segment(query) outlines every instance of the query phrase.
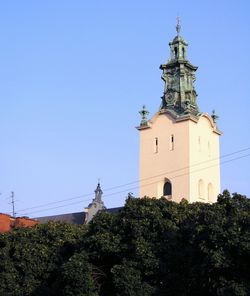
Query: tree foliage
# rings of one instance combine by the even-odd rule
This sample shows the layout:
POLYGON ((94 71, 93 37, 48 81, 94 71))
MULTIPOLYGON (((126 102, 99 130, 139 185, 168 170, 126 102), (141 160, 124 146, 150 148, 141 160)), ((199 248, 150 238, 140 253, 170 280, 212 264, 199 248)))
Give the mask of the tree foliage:
POLYGON ((180 204, 168 201, 163 198, 157 200, 148 198, 139 199, 129 198, 124 207, 118 214, 112 214, 104 211, 98 213, 89 225, 78 226, 60 223, 50 223, 29 228, 18 229, 6 234, 0 234, 0 295, 10 296, 51 295, 80 296, 113 295, 126 296, 141 295, 145 296, 154 295, 236 295, 241 296, 250 295, 250 276, 249 272, 250 254, 250 200, 239 194, 230 195, 228 191, 224 191, 218 198, 218 202, 214 204, 197 203, 189 204, 183 200, 180 204))

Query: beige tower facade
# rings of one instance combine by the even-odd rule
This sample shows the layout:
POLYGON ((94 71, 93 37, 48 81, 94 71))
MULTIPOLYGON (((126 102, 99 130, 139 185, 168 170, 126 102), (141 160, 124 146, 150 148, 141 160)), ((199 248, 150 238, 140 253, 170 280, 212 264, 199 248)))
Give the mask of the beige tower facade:
POLYGON ((140 197, 148 196, 158 198, 164 196, 173 201, 180 202, 183 198, 191 202, 215 202, 220 191, 220 159, 219 138, 221 134, 217 127, 217 115, 213 114, 201 113, 196 102, 197 95, 194 86, 196 67, 191 64, 187 59, 187 54, 186 50, 188 43, 179 35, 180 29, 179 23, 177 26, 177 35, 172 42, 169 43, 171 51, 171 59, 159 67, 163 70, 162 78, 165 83, 164 93, 162 97, 162 103, 159 111, 149 120, 147 120, 148 111, 144 108, 140 113, 142 116, 142 121, 138 129, 140 133, 140 197))

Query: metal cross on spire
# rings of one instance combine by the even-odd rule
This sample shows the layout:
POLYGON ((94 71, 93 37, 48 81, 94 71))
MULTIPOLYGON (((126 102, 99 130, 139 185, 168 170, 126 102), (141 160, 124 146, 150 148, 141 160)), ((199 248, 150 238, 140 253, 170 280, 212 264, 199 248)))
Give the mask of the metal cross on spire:
POLYGON ((177 23, 176 27, 177 35, 179 35, 181 29, 180 22, 180 18, 178 15, 177 19, 177 23))

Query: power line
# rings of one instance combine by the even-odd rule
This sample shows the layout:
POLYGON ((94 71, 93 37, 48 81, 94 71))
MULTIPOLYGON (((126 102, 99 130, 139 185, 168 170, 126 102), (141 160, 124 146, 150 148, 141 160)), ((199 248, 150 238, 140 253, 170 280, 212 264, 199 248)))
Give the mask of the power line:
MULTIPOLYGON (((167 174, 167 175, 181 171, 187 169, 198 166, 203 164, 221 159, 237 154, 250 150, 250 147, 242 149, 241 149, 228 154, 223 155, 223 156, 211 159, 194 164, 190 166, 182 167, 182 168, 170 171, 164 172, 160 174, 149 177, 142 179, 138 179, 138 180, 123 184, 103 189, 104 193, 105 192, 113 190, 131 185, 141 182, 156 178, 167 174)), ((93 195, 93 192, 81 195, 70 198, 60 200, 39 205, 19 210, 18 212, 25 212, 25 211, 38 208, 65 202, 93 195)), ((89 199, 85 201, 88 201, 92 199, 89 199)))
POLYGON ((87 200, 83 200, 71 203, 64 205, 52 207, 46 209, 34 211, 32 212, 26 213, 26 215, 34 214, 35 213, 42 212, 50 210, 64 207, 77 204, 92 200, 93 199, 89 199, 87 200))
MULTIPOLYGON (((203 168, 192 171, 189 173, 185 173, 171 177, 171 179, 178 178, 176 177, 181 177, 186 175, 191 174, 204 170, 214 167, 219 165, 219 164, 216 164, 203 168)), ((104 197, 105 197, 118 194, 121 193, 123 193, 131 190, 136 189, 139 187, 137 186, 129 188, 128 189, 117 192, 116 192, 109 194, 104 195, 104 197)), ((246 154, 246 155, 241 156, 233 159, 227 160, 223 162, 220 163, 220 165, 222 165, 233 161, 236 160, 250 156, 250 154, 246 154)), ((159 182, 159 180, 156 181, 142 185, 140 186, 143 187, 150 185, 155 184, 159 182)))
MULTIPOLYGON (((60 208, 76 204, 82 203, 88 201, 92 200, 90 199, 86 200, 83 200, 64 205, 54 207, 50 207, 46 209, 39 210, 27 213, 30 215, 38 212, 42 212, 58 208, 60 208)), ((104 195, 105 198, 108 197, 122 193, 124 193, 138 188, 138 186, 134 186, 136 187, 129 188, 125 190, 120 191, 107 194, 104 195)), ((221 162, 221 165, 240 159, 250 156, 250 154, 246 154, 246 155, 241 156, 228 160, 221 162)), ((190 174, 191 174, 204 170, 220 165, 218 163, 207 167, 198 169, 190 172, 190 174)), ((189 173, 184 173, 171 177, 171 179, 184 176, 188 174, 189 173)), ((158 183, 158 180, 156 181, 142 185, 140 186, 143 187, 148 186, 153 184, 158 183)), ((151 177, 154 178, 156 177, 151 177)), ((160 174, 159 176, 161 176, 160 174)))
MULTIPOLYGON (((92 196, 94 194, 92 193, 87 193, 89 194, 85 194, 77 196, 70 198, 65 199, 52 202, 48 203, 35 206, 19 210, 18 212, 24 212, 28 210, 37 208, 46 206, 55 204, 60 203, 67 201, 68 201, 81 198, 88 196, 92 196)), ((91 200, 92 199, 89 199, 85 201, 91 200)))
POLYGON ((108 188, 104 189, 105 192, 130 185, 141 182, 158 177, 168 174, 174 173, 183 170, 188 169, 192 167, 198 166, 205 163, 222 159, 230 156, 250 150, 250 147, 243 149, 227 154, 223 155, 223 156, 211 159, 194 164, 190 166, 182 167, 182 168, 166 172, 153 176, 141 179, 124 184, 108 188))
MULTIPOLYGON (((234 155, 245 151, 250 150, 250 148, 246 148, 221 156, 222 157, 212 159, 194 164, 195 165, 188 166, 178 169, 162 173, 161 174, 146 178, 139 180, 141 179, 135 180, 137 181, 130 182, 125 184, 112 187, 103 190, 105 192, 123 187, 137 183, 142 182, 147 180, 152 179, 168 174, 168 175, 176 172, 181 171, 185 169, 193 167, 209 162, 217 160, 234 155)), ((93 193, 87 193, 89 194, 85 194, 74 197, 61 200, 52 202, 23 209, 18 212, 22 212, 33 209, 47 206, 64 202, 72 200, 77 199, 88 196, 92 196, 93 193)), ((92 199, 89 199, 85 201, 89 201, 92 199)), ((124 190, 127 191, 127 190, 128 189, 124 190)))

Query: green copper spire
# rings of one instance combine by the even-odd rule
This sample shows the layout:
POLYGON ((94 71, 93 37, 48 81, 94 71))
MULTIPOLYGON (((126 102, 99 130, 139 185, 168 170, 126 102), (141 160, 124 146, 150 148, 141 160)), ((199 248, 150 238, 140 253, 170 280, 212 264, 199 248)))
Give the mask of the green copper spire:
POLYGON ((195 73, 198 67, 191 64, 187 59, 187 49, 188 43, 179 35, 181 27, 180 26, 180 20, 178 16, 177 21, 177 27, 176 25, 177 36, 169 43, 170 49, 170 60, 167 61, 167 63, 161 65, 160 68, 163 72, 162 74, 162 78, 165 84, 164 91, 162 98, 161 110, 168 110, 177 116, 190 114, 194 115, 198 115, 199 111, 196 101, 197 94, 194 85, 195 79, 195 73))

